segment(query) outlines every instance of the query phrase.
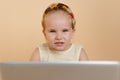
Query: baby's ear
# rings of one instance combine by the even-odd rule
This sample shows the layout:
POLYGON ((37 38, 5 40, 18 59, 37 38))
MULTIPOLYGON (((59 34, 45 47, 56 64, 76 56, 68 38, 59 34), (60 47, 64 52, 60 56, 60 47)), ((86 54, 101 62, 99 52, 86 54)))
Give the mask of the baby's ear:
POLYGON ((45 30, 42 30, 42 31, 45 37, 45 30))
POLYGON ((73 32, 77 31, 74 29, 73 29, 72 28, 73 32))
POLYGON ((42 26, 43 28, 44 26, 44 21, 41 22, 42 26))

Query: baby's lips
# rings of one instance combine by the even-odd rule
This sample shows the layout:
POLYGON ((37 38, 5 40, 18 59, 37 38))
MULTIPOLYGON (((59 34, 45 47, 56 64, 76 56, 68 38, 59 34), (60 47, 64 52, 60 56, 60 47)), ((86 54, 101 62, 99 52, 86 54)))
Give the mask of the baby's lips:
POLYGON ((64 44, 64 42, 55 42, 55 44, 64 44))
POLYGON ((60 47, 61 46, 65 45, 64 44, 64 42, 55 42, 55 45, 60 47))

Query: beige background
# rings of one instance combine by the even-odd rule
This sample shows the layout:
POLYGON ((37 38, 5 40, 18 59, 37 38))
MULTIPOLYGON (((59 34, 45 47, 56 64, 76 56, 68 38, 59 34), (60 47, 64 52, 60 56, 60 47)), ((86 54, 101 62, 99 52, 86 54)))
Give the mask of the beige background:
POLYGON ((71 8, 75 15, 77 21, 76 30, 77 30, 74 37, 73 42, 75 43, 82 44, 84 47, 88 55, 90 60, 120 60, 120 13, 120 0, 0 0, 0 62, 5 61, 29 61, 31 54, 36 46, 37 46, 41 43, 46 42, 42 33, 42 29, 40 21, 41 21, 42 14, 45 9, 50 3, 57 2, 62 2, 68 4, 71 8))

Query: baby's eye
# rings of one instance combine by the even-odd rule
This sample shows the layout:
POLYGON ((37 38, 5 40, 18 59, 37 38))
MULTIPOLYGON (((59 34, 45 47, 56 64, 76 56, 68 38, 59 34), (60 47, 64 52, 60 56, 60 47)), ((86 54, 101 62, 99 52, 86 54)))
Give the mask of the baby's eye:
POLYGON ((68 29, 64 29, 63 32, 68 32, 69 30, 68 29))
POLYGON ((54 30, 50 30, 50 32, 57 32, 54 30))

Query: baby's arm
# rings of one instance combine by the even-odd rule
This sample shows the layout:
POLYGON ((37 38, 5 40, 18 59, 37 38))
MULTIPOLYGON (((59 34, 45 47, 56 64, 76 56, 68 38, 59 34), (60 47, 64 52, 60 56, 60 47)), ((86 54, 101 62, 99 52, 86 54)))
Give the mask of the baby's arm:
POLYGON ((81 61, 87 61, 88 59, 88 57, 84 49, 82 47, 79 59, 81 61))
POLYGON ((40 61, 40 57, 39 48, 36 48, 34 52, 32 54, 30 61, 40 61))

